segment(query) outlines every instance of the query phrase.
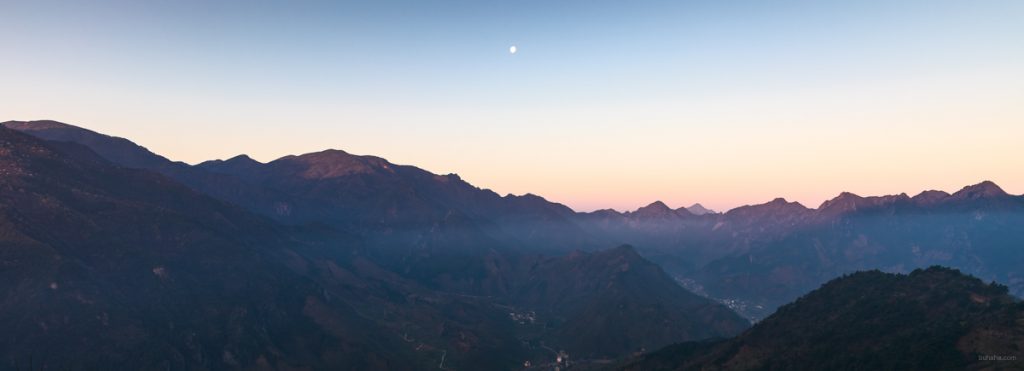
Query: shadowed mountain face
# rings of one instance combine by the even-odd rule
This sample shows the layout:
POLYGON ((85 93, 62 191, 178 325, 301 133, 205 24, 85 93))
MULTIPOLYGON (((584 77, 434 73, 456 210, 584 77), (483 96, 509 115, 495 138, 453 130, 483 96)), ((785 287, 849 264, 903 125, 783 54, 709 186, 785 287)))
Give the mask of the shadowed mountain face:
POLYGON ((554 337, 563 348, 578 358, 610 358, 642 349, 654 349, 677 337, 701 339, 737 333, 748 327, 748 323, 723 307, 687 291, 677 284, 657 266, 639 256, 631 246, 622 247, 593 253, 575 252, 566 256, 540 260, 531 265, 512 295, 514 301, 544 314, 551 314, 554 322, 559 324, 554 337), (661 322, 647 321, 642 318, 662 318, 661 322))
POLYGON ((885 369, 1017 369, 1021 367, 1020 351, 1024 346, 1024 305, 1008 294, 1005 286, 988 284, 954 270, 935 267, 925 270, 916 270, 908 275, 887 274, 876 271, 860 272, 834 280, 790 304, 783 306, 774 314, 737 337, 719 342, 687 343, 670 346, 640 358, 623 369, 630 370, 738 370, 885 369), (1014 361, 983 361, 979 356, 1018 356, 1014 361))
POLYGON ((23 367, 31 359, 54 368, 230 368, 235 367, 323 365, 342 361, 354 368, 410 368, 400 348, 371 335, 381 330, 342 306, 321 310, 322 290, 311 281, 274 262, 291 253, 292 243, 273 225, 242 210, 207 197, 156 174, 114 167, 84 148, 59 148, 7 129, 0 129, 0 254, 0 278, 5 294, 0 302, 0 325, 9 336, 0 338, 4 368, 20 362, 23 367), (335 328, 363 336, 343 336, 335 328))
POLYGON ((46 141, 0 127, 0 265, 0 286, 10 289, 0 304, 0 326, 9 334, 0 349, 4 367, 25 366, 30 359, 56 367, 75 367, 151 369, 296 368, 333 369, 510 369, 528 359, 538 364, 553 357, 550 349, 569 350, 580 359, 622 356, 632 351, 680 341, 732 335, 747 327, 747 322, 722 306, 682 290, 666 273, 627 248, 555 258, 516 249, 524 239, 504 239, 509 230, 494 224, 560 215, 565 210, 534 196, 492 197, 452 176, 441 177, 371 158, 353 158, 353 166, 335 166, 336 157, 352 156, 334 151, 307 158, 291 157, 264 165, 241 157, 219 164, 246 177, 166 162, 150 170, 182 169, 161 174, 117 165, 78 142, 46 141), (353 200, 374 195, 373 188, 396 200, 389 212, 371 212, 381 200, 368 201, 366 217, 341 222, 326 218, 314 224, 288 225, 203 194, 170 178, 184 174, 191 180, 227 179, 263 193, 262 187, 286 190, 289 197, 353 200), (496 211, 474 204, 435 219, 437 211, 471 202, 447 193, 454 189, 496 204, 496 211), (418 177, 430 179, 450 201, 416 196, 429 186, 403 184, 418 177), (409 220, 406 211, 422 210, 425 220, 409 220), (591 337, 569 336, 584 327, 591 337), (429 222, 429 233, 418 229, 429 222))

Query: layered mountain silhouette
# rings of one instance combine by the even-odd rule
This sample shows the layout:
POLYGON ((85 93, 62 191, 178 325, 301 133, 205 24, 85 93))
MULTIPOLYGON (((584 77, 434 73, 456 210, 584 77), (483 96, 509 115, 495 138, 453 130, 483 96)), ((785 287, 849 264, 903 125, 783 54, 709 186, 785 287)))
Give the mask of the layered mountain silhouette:
MULTIPOLYGON (((565 252, 631 244, 674 276, 697 283, 696 289, 719 299, 749 302, 745 314, 755 319, 835 276, 860 269, 879 268, 903 272, 933 264, 951 265, 985 278, 1007 283, 1015 294, 1024 293, 1024 279, 1005 267, 1023 262, 1018 254, 1003 255, 1004 246, 1023 237, 1019 218, 1024 202, 1020 196, 1008 195, 991 182, 983 182, 950 195, 940 191, 927 191, 915 196, 862 197, 846 192, 814 209, 781 198, 759 205, 741 207, 719 214, 696 214, 683 207, 673 210, 659 201, 633 212, 601 211, 583 214, 533 195, 503 197, 465 182, 455 175, 436 175, 414 167, 391 164, 380 158, 329 151, 286 157, 263 165, 242 155, 227 161, 212 161, 195 166, 172 162, 128 141, 51 121, 9 122, 3 125, 46 139, 81 143, 117 165, 157 171, 211 196, 289 224, 323 223, 361 233, 375 229, 377 252, 408 263, 407 255, 422 254, 436 244, 445 244, 448 252, 465 250, 470 257, 480 255, 479 245, 508 251, 565 252), (980 229, 987 227, 998 229, 994 235, 980 229), (408 246, 421 246, 420 251, 409 251, 408 246)), ((482 277, 458 277, 479 287, 482 277)), ((409 263, 409 272, 419 272, 409 263)))
POLYGON ((244 157, 194 166, 172 162, 126 141, 55 122, 6 124, 0 130, 0 255, 2 286, 9 289, 0 304, 0 327, 5 329, 0 355, 5 368, 27 368, 30 362, 50 368, 211 369, 510 369, 528 360, 540 365, 564 350, 582 360, 611 358, 680 341, 735 335, 749 323, 720 304, 681 289, 668 274, 626 246, 603 251, 566 253, 574 249, 608 242, 589 236, 572 221, 573 211, 535 196, 501 196, 469 185, 454 175, 441 176, 374 158, 333 151, 284 158, 265 164, 244 157), (586 328, 590 337, 570 336, 579 328, 586 328))
POLYGON ((1008 294, 1006 286, 984 283, 978 279, 947 268, 933 267, 923 270, 915 270, 908 275, 890 274, 874 271, 859 272, 830 281, 818 289, 781 308, 774 314, 737 337, 728 340, 686 343, 670 346, 639 358, 622 368, 626 370, 724 370, 891 369, 959 370, 964 369, 1019 369, 1023 364, 1019 354, 1024 344, 1024 304, 1008 294))
MULTIPOLYGON (((814 209, 779 198, 763 204, 738 207, 721 214, 696 215, 664 212, 669 207, 659 208, 661 218, 639 217, 638 212, 621 213, 611 210, 579 214, 580 225, 594 235, 637 246, 639 251, 685 283, 688 288, 725 302, 751 319, 764 318, 780 305, 790 301, 834 277, 859 270, 874 269, 903 273, 932 265, 952 266, 983 278, 1007 284, 1014 295, 1024 295, 1024 277, 1018 267, 1024 264, 1024 197, 1008 194, 992 182, 986 181, 949 194, 939 191, 925 191, 915 196, 901 195, 865 197, 845 192, 814 209)), ((641 209, 648 217, 656 204, 641 209)))
POLYGON ((716 211, 709 209, 705 207, 699 203, 697 203, 685 208, 685 209, 692 214, 697 215, 713 214, 717 212, 716 211))
MULTIPOLYGON (((168 364, 190 368, 259 367, 283 368, 348 364, 379 369, 433 368, 464 369, 505 369, 528 361, 544 365, 561 350, 588 360, 610 359, 680 341, 732 336, 748 325, 725 306, 755 321, 834 278, 864 269, 903 273, 934 265, 950 266, 989 281, 1005 284, 1012 295, 1024 295, 1024 197, 1010 194, 988 181, 951 193, 939 191, 872 197, 843 193, 815 208, 780 199, 714 214, 699 206, 672 208, 660 201, 627 213, 608 209, 583 214, 535 195, 502 195, 469 184, 455 174, 441 175, 376 157, 331 150, 285 157, 263 164, 244 155, 192 165, 169 160, 127 140, 52 121, 3 122, 8 164, 5 175, 3 243, 20 248, 5 250, 5 285, 48 289, 57 280, 38 275, 82 258, 77 279, 97 293, 97 308, 135 308, 120 318, 133 324, 112 333, 176 334, 182 323, 217 327, 194 311, 176 308, 173 315, 150 315, 169 305, 149 303, 161 289, 136 276, 102 276, 127 266, 151 265, 138 275, 169 278, 183 269, 191 275, 175 282, 179 308, 224 296, 226 304, 209 321, 223 320, 228 306, 244 313, 236 330, 253 326, 272 335, 236 336, 261 340, 227 349, 229 330, 194 335, 204 339, 165 344, 159 354, 182 354, 168 364), (236 276, 264 295, 221 295, 221 288, 199 282, 222 282, 217 264, 238 260, 236 276), (157 264, 170 246, 178 246, 177 269, 157 264), (272 307, 250 298, 274 296, 272 307), (296 356, 290 352, 308 343, 311 350, 296 356), (174 320, 144 322, 152 316, 174 320)), ((42 296, 18 291, 5 305, 11 315, 2 319, 20 331, 54 327, 25 308, 54 308, 50 320, 78 307, 60 307, 42 296)), ((69 360, 88 353, 97 367, 116 362, 156 368, 155 357, 123 358, 144 346, 95 351, 82 341, 60 344, 85 350, 52 360, 69 360)), ((38 337, 4 355, 11 360, 43 347, 53 338, 37 330, 38 337)), ((85 326, 58 336, 69 339, 104 329, 85 326)))

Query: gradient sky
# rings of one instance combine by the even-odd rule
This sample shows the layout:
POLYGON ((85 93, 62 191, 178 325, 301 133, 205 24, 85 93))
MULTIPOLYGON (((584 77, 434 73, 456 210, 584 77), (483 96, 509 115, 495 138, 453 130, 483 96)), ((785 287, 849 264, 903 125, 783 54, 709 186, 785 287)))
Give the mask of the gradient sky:
POLYGON ((261 161, 329 148, 376 155, 439 173, 457 173, 476 185, 503 193, 534 193, 583 211, 602 208, 632 209, 660 198, 674 208, 698 202, 718 210, 783 197, 814 206, 844 190, 867 195, 939 189, 951 191, 989 178, 1015 194, 1024 188, 1024 1, 604 1, 596 0, 289 2, 243 1, 0 1, 0 120, 55 119, 130 139, 168 157, 192 163, 246 153, 261 161))

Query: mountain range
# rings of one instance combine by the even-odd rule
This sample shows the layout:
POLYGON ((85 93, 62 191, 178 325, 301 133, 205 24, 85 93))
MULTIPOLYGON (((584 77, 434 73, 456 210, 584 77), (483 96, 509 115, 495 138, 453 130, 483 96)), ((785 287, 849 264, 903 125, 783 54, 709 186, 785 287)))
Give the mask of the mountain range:
POLYGON ((764 204, 739 207, 720 214, 696 214, 683 207, 673 210, 660 202, 624 214, 610 209, 583 214, 533 195, 503 197, 462 181, 456 174, 436 175, 414 167, 395 165, 373 156, 357 156, 334 150, 282 158, 263 165, 243 155, 224 161, 217 160, 191 166, 156 155, 130 141, 51 121, 3 123, 4 125, 45 139, 81 143, 115 164, 159 172, 203 193, 288 224, 325 223, 358 231, 379 227, 392 229, 381 245, 409 246, 424 241, 424 229, 448 228, 442 236, 481 230, 482 235, 460 237, 464 240, 495 239, 514 246, 516 251, 555 251, 590 250, 629 243, 678 278, 696 283, 706 293, 722 300, 741 300, 767 309, 748 314, 754 319, 837 275, 855 270, 878 268, 902 272, 935 264, 954 266, 984 278, 1004 282, 1018 295, 1024 292, 1024 281, 1015 271, 1006 269, 1023 262, 1014 242, 1024 236, 1020 223, 1024 197, 1007 194, 992 182, 982 182, 952 194, 931 190, 912 197, 905 195, 863 197, 845 192, 814 209, 778 198, 764 204), (724 281, 718 279, 723 270, 744 270, 724 281), (980 229, 999 228, 995 236, 980 229), (772 298, 761 297, 756 293, 771 293, 772 298), (751 265, 756 271, 735 265, 751 265))
MULTIPOLYGON (((420 170, 334 151, 290 158, 268 165, 272 175, 235 176, 164 160, 122 140, 84 131, 93 141, 44 140, 3 127, 0 132, 0 237, 3 287, 11 288, 0 303, 0 325, 13 335, 0 340, 5 367, 22 368, 31 362, 57 368, 208 369, 241 368, 274 369, 508 369, 527 361, 541 363, 563 350, 581 359, 607 359, 684 340, 726 336, 742 331, 750 324, 724 306, 686 291, 661 269, 627 246, 563 255, 522 248, 524 239, 508 237, 512 228, 534 228, 529 225, 498 226, 493 218, 508 224, 531 215, 554 218, 563 208, 534 209, 537 197, 501 197, 469 186, 454 176, 438 177, 420 170), (189 184, 210 187, 226 184, 269 195, 285 193, 300 212, 282 213, 234 203, 189 184), (372 200, 334 210, 324 207, 307 212, 303 207, 314 198, 350 200, 383 191, 390 200, 372 200), (498 209, 457 209, 471 203, 456 192, 465 192, 498 209), (422 190, 402 182, 428 181, 434 189, 422 190), (107 151, 92 151, 96 143, 113 143, 107 151), (587 328, 591 337, 574 336, 578 328, 587 328)), ((78 135, 81 129, 51 124, 36 126, 78 135)))
POLYGON ((872 197, 844 193, 814 209, 782 198, 717 213, 698 205, 674 209, 659 201, 634 211, 578 212, 535 195, 503 195, 473 186, 454 174, 440 175, 375 157, 330 150, 259 162, 244 155, 192 165, 167 159, 128 140, 53 121, 9 121, 0 130, 3 183, 0 193, 3 286, 14 288, 1 305, 0 323, 25 339, 5 338, 0 355, 11 364, 31 359, 101 368, 120 363, 139 369, 303 368, 400 369, 510 369, 524 364, 547 365, 562 350, 582 362, 598 364, 673 343, 734 336, 827 281, 853 272, 873 269, 904 274, 933 265, 949 266, 1008 287, 1010 295, 1024 295, 1024 199, 985 181, 951 194, 939 191, 872 197), (95 332, 114 337, 105 341, 89 341, 95 332))

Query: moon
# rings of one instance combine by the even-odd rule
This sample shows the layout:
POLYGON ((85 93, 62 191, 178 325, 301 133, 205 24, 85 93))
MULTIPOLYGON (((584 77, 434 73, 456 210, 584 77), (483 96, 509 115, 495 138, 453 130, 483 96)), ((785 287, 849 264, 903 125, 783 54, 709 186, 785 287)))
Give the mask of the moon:
POLYGON ((514 45, 513 45, 509 47, 509 53, 511 54, 515 54, 517 51, 517 47, 514 45))

